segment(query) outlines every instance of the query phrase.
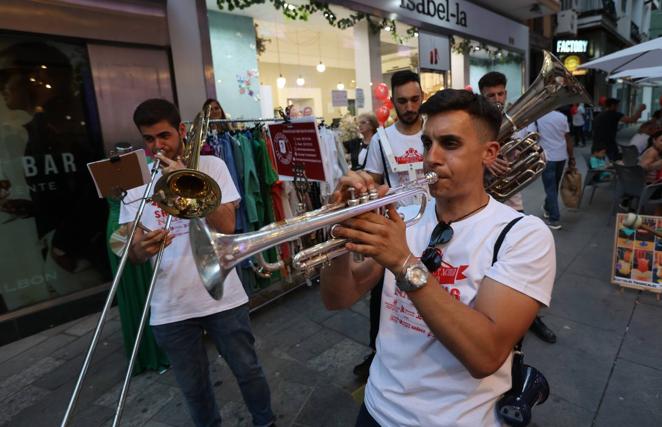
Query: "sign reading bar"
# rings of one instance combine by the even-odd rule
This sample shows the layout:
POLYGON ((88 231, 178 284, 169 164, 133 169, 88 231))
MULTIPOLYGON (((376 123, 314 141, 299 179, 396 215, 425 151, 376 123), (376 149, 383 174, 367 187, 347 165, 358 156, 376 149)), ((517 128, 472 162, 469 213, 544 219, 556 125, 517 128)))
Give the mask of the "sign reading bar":
POLYGON ((588 53, 588 40, 556 40, 556 54, 571 53, 588 53))
POLYGON ((310 180, 325 181, 325 175, 318 130, 315 122, 295 122, 289 123, 270 124, 268 127, 272 142, 277 171, 281 179, 290 180, 295 176, 295 166, 303 166, 306 177, 310 180))

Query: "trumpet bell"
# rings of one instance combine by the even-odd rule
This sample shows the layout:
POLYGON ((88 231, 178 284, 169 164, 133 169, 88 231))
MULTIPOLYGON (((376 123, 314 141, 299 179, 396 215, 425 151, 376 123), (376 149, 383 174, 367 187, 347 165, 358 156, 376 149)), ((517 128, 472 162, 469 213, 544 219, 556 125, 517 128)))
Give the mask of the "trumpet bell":
POLYGON ((218 207, 221 199, 221 191, 217 182, 207 175, 195 169, 180 169, 163 176, 157 181, 152 199, 167 213, 180 218, 191 219, 205 216, 218 207))

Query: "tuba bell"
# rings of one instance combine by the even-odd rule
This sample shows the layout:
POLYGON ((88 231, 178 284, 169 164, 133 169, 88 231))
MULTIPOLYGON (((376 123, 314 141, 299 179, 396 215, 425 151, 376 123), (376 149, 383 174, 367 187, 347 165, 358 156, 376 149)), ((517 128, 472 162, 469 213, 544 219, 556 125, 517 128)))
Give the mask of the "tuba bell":
POLYGON ((540 135, 536 132, 531 132, 521 138, 516 137, 516 133, 546 114, 561 106, 581 102, 591 105, 591 101, 585 89, 554 55, 547 51, 543 51, 544 55, 543 64, 536 79, 523 95, 505 111, 497 139, 500 144, 500 156, 511 162, 509 172, 505 174, 488 178, 486 189, 489 194, 499 201, 506 200, 533 182, 544 170, 546 163, 544 152, 538 141, 540 135))

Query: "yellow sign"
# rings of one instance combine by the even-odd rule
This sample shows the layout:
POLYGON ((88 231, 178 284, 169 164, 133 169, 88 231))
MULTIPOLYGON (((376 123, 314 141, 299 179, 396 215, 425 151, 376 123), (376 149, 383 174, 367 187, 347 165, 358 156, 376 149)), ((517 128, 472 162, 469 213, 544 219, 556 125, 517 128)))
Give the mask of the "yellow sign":
POLYGON ((564 60, 564 65, 568 71, 572 72, 571 73, 575 71, 580 64, 581 66, 581 59, 576 55, 568 55, 564 60))

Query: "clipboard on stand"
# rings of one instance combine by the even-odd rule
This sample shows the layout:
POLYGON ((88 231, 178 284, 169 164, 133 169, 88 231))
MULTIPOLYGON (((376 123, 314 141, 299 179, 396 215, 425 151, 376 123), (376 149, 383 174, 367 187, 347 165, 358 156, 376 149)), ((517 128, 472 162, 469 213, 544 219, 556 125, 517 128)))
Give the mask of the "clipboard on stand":
POLYGON ((99 198, 110 198, 121 199, 126 191, 145 184, 150 181, 150 174, 146 159, 145 150, 139 149, 123 154, 114 155, 107 159, 93 162, 87 164, 90 173, 94 181, 99 198))

